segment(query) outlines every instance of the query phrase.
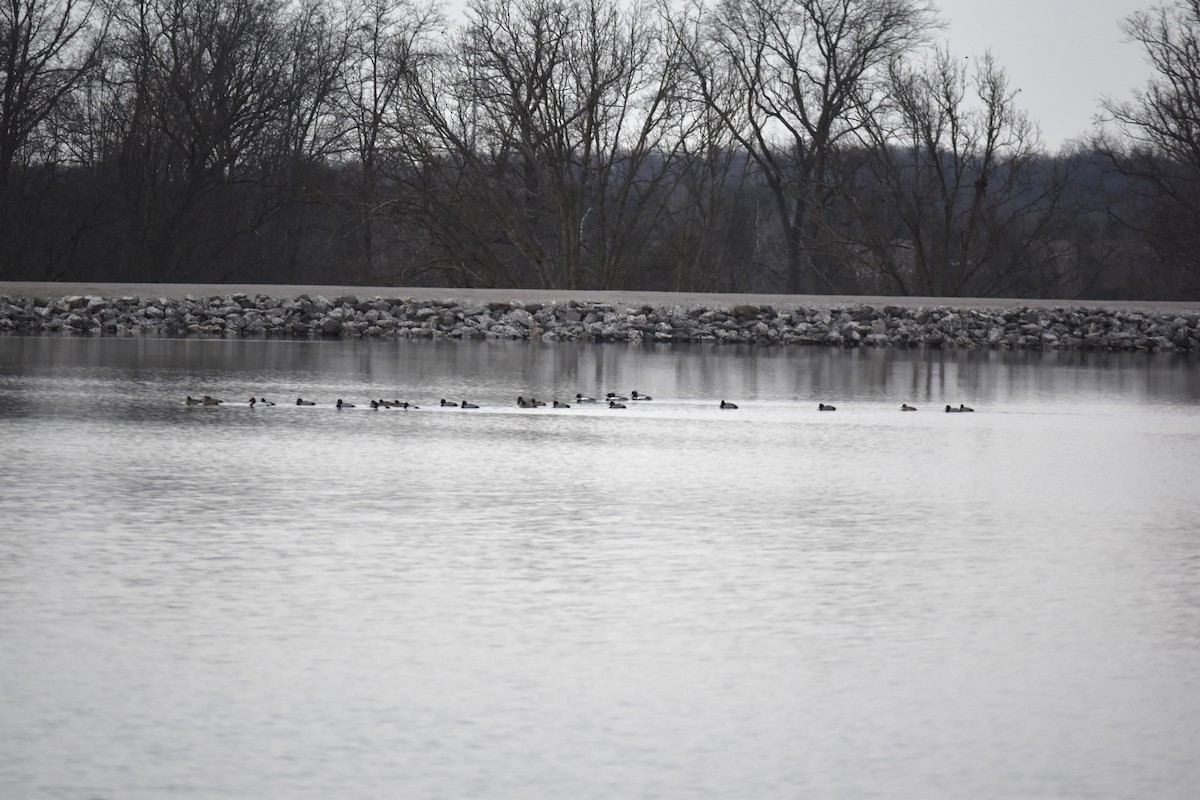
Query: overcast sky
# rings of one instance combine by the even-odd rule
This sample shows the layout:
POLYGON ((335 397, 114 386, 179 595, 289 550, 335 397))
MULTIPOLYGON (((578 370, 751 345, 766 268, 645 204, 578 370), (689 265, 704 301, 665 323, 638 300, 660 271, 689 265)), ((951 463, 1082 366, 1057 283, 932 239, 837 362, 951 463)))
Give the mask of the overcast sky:
POLYGON ((977 55, 990 48, 998 63, 1006 70, 1014 87, 1022 89, 1018 104, 1039 124, 1045 144, 1052 150, 1089 130, 1103 95, 1126 100, 1133 88, 1144 84, 1151 74, 1138 47, 1127 42, 1117 23, 1131 13, 1157 4, 1151 0, 935 0, 949 26, 944 33, 953 54, 966 56, 977 55))

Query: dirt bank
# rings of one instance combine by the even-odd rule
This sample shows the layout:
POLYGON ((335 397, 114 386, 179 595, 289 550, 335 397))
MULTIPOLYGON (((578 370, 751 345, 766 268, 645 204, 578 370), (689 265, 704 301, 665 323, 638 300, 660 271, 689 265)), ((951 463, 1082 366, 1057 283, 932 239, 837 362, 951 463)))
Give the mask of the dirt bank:
POLYGON ((965 309, 992 309, 1076 307, 1109 310, 1138 310, 1163 314, 1200 312, 1200 302, 1039 300, 986 298, 953 298, 760 294, 716 294, 578 290, 421 288, 407 287, 235 284, 171 284, 0 282, 0 296, 53 298, 76 295, 181 299, 190 295, 197 298, 241 293, 252 297, 259 294, 282 298, 302 296, 331 298, 352 294, 362 298, 374 297, 451 300, 480 303, 517 301, 543 304, 570 300, 636 306, 731 307, 744 304, 769 305, 778 309, 803 308, 839 308, 860 305, 879 306, 888 305, 904 308, 949 307, 965 309))

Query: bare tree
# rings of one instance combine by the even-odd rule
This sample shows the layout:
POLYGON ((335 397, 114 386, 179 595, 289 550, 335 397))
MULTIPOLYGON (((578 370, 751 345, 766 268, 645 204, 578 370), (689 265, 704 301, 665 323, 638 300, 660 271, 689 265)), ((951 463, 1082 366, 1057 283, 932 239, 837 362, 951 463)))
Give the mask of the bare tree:
POLYGON ((407 0, 362 0, 356 9, 351 54, 343 79, 342 113, 354 163, 354 176, 347 200, 352 213, 357 267, 364 280, 398 279, 413 267, 403 252, 407 223, 404 204, 396 195, 404 190, 397 179, 410 169, 403 143, 416 125, 409 86, 428 67, 427 62, 437 57, 439 37, 444 34, 445 23, 438 5, 420 6, 407 0))
POLYGON ((324 217, 333 171, 330 167, 345 147, 346 136, 337 107, 344 66, 349 58, 352 27, 346 5, 319 0, 301 0, 280 11, 281 76, 275 87, 280 103, 245 158, 239 194, 252 200, 244 205, 235 229, 251 231, 241 238, 240 271, 258 275, 258 279, 303 282, 316 263, 328 267, 338 262, 340 245, 324 217))
POLYGON ((727 130, 714 116, 706 113, 702 107, 698 111, 698 123, 684 141, 684 152, 678 167, 680 178, 672 190, 670 214, 659 223, 659 248, 655 253, 665 271, 658 288, 671 291, 751 291, 757 268, 759 211, 745 155, 730 142, 727 130))
MULTIPOLYGON (((0 238, 0 276, 4 276, 31 247, 31 242, 45 221, 40 218, 40 197, 34 197, 34 188, 26 179, 32 169, 46 176, 46 166, 61 161, 61 132, 52 124, 54 115, 70 102, 72 95, 98 65, 107 19, 94 0, 0 0, 0 223, 6 233, 0 238)), ((39 180, 37 194, 44 194, 46 180, 39 180)))
POLYGON ((680 148, 679 61, 658 33, 659 22, 645 5, 621 6, 601 0, 480 0, 471 6, 456 47, 460 61, 449 80, 455 98, 427 99, 431 133, 440 156, 427 160, 448 171, 443 182, 475 198, 472 206, 484 212, 486 230, 466 239, 487 244, 494 270, 542 286, 610 286, 635 273, 658 221, 666 214, 680 148))
POLYGON ((130 236, 136 247, 129 256, 134 274, 178 277, 198 268, 216 269, 214 277, 225 279, 234 264, 226 259, 228 249, 255 230, 236 201, 242 197, 229 189, 261 182, 260 161, 268 136, 276 133, 287 105, 288 52, 281 8, 274 0, 133 0, 117 15, 116 52, 119 58, 108 78, 117 91, 109 110, 120 117, 123 138, 114 154, 130 236))
POLYGON ((1156 75, 1128 101, 1107 100, 1103 105, 1108 118, 1092 142, 1096 150, 1107 155, 1120 174, 1136 178, 1137 201, 1117 211, 1123 223, 1141 231, 1162 260, 1164 269, 1178 268, 1200 274, 1200 0, 1177 0, 1130 15, 1121 25, 1126 35, 1142 48, 1156 75))
MULTIPOLYGON (((32 144, 40 126, 98 64, 106 19, 92 0, 4 0, 0 5, 0 162, 0 186, 7 184, 19 154, 32 144)), ((40 156, 46 157, 47 147, 35 148, 40 156)))
POLYGON ((937 25, 932 6, 923 0, 720 0, 715 7, 693 4, 689 13, 706 31, 698 46, 687 48, 692 75, 705 102, 717 112, 759 170, 770 194, 785 246, 785 286, 788 291, 835 287, 835 277, 818 268, 813 258, 818 239, 819 211, 830 199, 830 159, 835 147, 862 125, 882 87, 883 70, 894 58, 925 42, 928 31, 937 25))
POLYGON ((868 153, 855 186, 843 196, 856 224, 843 230, 846 259, 864 280, 876 275, 886 280, 868 288, 936 296, 1047 293, 1069 276, 1070 243, 1055 239, 1054 227, 1064 178, 1044 155, 1036 127, 1016 105, 1017 93, 989 53, 976 60, 956 58, 943 48, 917 67, 898 60, 890 67, 891 89, 888 106, 860 131, 868 153))
POLYGON ((660 222, 655 260, 663 265, 660 288, 676 291, 727 291, 748 290, 754 267, 758 229, 757 218, 746 219, 745 207, 755 205, 746 157, 714 104, 705 100, 731 91, 728 80, 721 82, 722 75, 695 74, 692 59, 701 49, 704 32, 698 17, 678 14, 675 4, 661 1, 658 12, 673 51, 682 67, 673 90, 680 99, 680 155, 677 166, 679 177, 670 197, 670 214, 660 222))

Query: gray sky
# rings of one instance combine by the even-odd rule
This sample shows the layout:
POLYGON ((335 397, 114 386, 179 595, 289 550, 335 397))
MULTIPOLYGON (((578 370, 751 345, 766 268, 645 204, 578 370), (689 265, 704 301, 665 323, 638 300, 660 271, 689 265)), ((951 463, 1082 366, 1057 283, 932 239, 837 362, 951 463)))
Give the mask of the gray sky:
POLYGON ((1022 89, 1018 103, 1040 126, 1044 142, 1052 150, 1089 130, 1103 95, 1126 100, 1133 89, 1145 83, 1152 74, 1137 46, 1126 42, 1117 22, 1135 11, 1148 8, 1162 0, 935 0, 949 26, 943 34, 954 54, 966 56, 978 55, 990 48, 999 65, 1007 71, 1013 86, 1022 89))

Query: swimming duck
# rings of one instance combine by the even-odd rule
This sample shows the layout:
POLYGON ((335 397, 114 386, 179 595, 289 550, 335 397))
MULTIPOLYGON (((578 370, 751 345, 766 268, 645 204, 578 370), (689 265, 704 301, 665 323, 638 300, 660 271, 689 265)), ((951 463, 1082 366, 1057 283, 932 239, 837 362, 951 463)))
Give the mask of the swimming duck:
POLYGON ((440 407, 458 407, 458 403, 445 400, 447 399, 440 399, 440 407))
POLYGON ((958 408, 954 408, 949 405, 945 405, 945 413, 960 413, 962 409, 958 408))
POLYGON ((649 401, 653 399, 650 395, 639 394, 636 390, 632 391, 630 396, 633 401, 649 401))
POLYGON ((370 407, 376 410, 381 407, 379 400, 370 400, 370 407))
POLYGON ((821 411, 836 411, 836 407, 828 404, 820 403, 818 410, 821 411))
POLYGON ((419 410, 420 407, 410 403, 406 401, 402 402, 395 400, 392 407, 407 410, 419 410))
POLYGON ((347 408, 354 408, 355 406, 349 403, 344 403, 342 399, 339 398, 337 401, 336 406, 338 409, 347 408))
POLYGON ((575 397, 577 403, 594 403, 598 401, 594 398, 588 397, 583 396, 580 392, 575 397))
POLYGON ((910 406, 905 403, 901 405, 901 411, 914 411, 918 410, 916 407, 910 406))
POLYGON ((614 392, 610 392, 606 394, 606 399, 611 402, 616 401, 627 401, 629 398, 618 394, 614 392))
POLYGON ((460 406, 461 408, 466 409, 478 409, 479 407, 478 405, 462 400, 460 406))
POLYGON ((958 411, 962 412, 972 412, 976 411, 973 408, 967 407, 964 405, 960 404, 958 411))
POLYGON ((194 405, 203 404, 203 400, 196 398, 194 398, 189 395, 185 400, 186 405, 194 405))
POLYGON ((301 398, 297 398, 296 403, 297 406, 314 406, 316 402, 312 401, 306 401, 301 398))
POLYGON ((720 409, 738 409, 738 406, 736 404, 727 402, 722 400, 720 404, 720 409))
POLYGON ((552 408, 570 408, 571 406, 565 403, 561 403, 555 399, 552 403, 552 408))
POLYGON ((528 408, 533 406, 522 396, 517 396, 517 403, 518 407, 523 408, 528 408))
POLYGON ((608 405, 609 408, 614 409, 625 409, 626 407, 625 405, 615 400, 610 399, 608 405))
POLYGON ((206 406, 213 406, 221 404, 223 401, 212 397, 205 394, 201 403, 206 406))

